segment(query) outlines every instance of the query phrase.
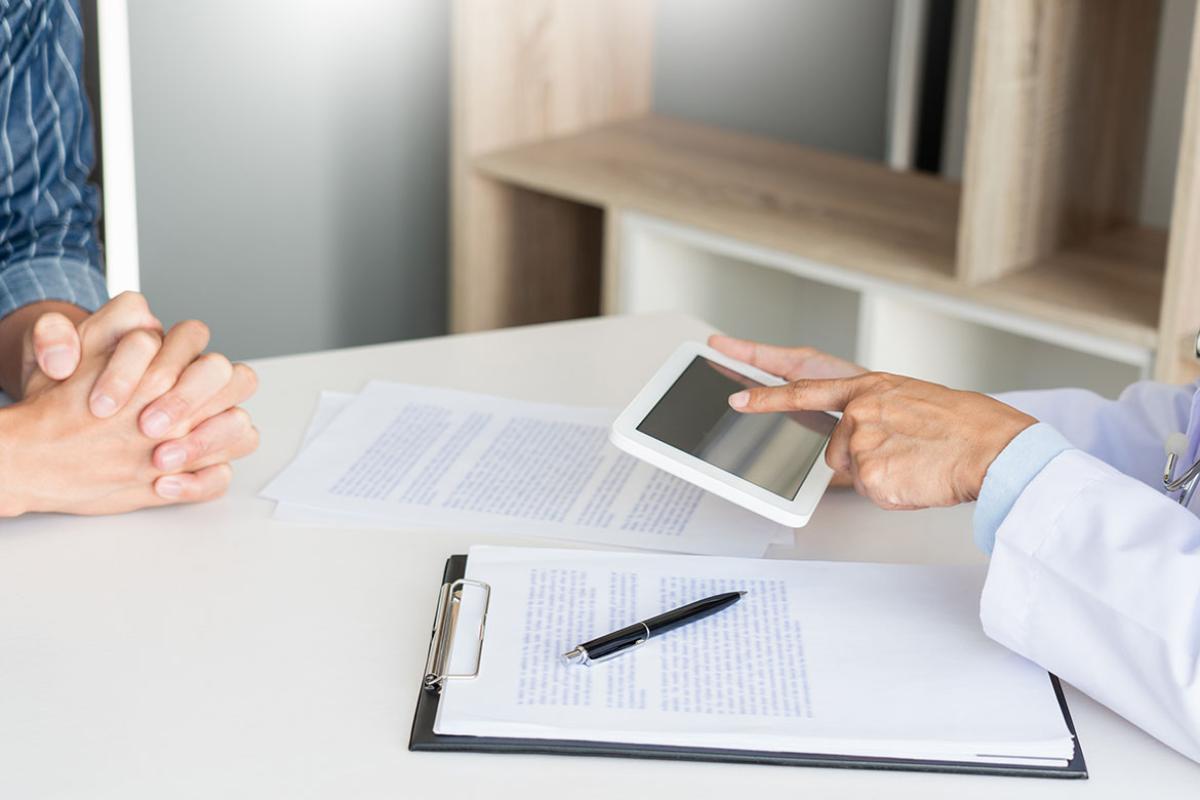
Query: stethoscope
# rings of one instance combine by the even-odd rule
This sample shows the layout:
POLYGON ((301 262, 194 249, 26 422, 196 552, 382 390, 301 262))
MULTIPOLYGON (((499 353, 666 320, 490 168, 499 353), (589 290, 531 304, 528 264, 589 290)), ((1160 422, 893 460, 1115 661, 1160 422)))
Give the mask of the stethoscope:
POLYGON ((1165 445, 1167 456, 1162 478, 1164 490, 1169 494, 1182 490, 1178 498, 1181 505, 1188 506, 1200 482, 1200 459, 1198 459, 1179 476, 1172 478, 1179 458, 1185 456, 1189 448, 1189 440, 1185 434, 1177 432, 1168 436, 1165 445))
MULTIPOLYGON (((1186 456, 1190 444, 1187 435, 1181 432, 1176 432, 1167 437, 1165 444, 1167 457, 1162 480, 1164 489, 1168 494, 1181 491, 1178 500, 1185 507, 1189 505, 1200 481, 1200 459, 1195 460, 1178 478, 1173 476, 1179 458, 1186 456)), ((1195 347, 1195 355, 1200 359, 1200 332, 1198 332, 1195 347)))

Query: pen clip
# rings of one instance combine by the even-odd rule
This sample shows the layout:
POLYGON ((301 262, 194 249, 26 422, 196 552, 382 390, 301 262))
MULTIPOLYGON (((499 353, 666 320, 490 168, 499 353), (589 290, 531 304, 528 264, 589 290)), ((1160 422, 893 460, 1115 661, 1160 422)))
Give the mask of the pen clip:
POLYGON ((626 654, 635 649, 645 644, 651 636, 648 626, 643 622, 639 622, 646 634, 630 644, 616 651, 597 658, 588 657, 582 663, 586 666, 604 662, 626 654))

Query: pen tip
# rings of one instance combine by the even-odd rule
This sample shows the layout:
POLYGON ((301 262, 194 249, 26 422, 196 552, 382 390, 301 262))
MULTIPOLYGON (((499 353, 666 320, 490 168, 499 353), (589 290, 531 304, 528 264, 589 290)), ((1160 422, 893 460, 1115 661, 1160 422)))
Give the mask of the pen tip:
POLYGON ((587 653, 580 647, 576 647, 570 651, 562 654, 560 657, 561 662, 566 665, 586 663, 587 653))
POLYGON ((739 596, 744 597, 748 592, 744 590, 738 592, 739 596))

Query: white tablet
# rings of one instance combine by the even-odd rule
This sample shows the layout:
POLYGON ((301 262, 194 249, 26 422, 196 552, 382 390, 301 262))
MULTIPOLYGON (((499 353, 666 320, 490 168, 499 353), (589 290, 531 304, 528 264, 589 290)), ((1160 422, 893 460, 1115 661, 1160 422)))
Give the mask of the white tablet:
POLYGON ((617 447, 661 469, 761 515, 791 527, 805 526, 833 475, 824 458, 826 445, 838 417, 822 412, 743 414, 728 406, 728 396, 744 388, 785 383, 781 379, 726 356, 700 343, 685 343, 670 358, 613 423, 610 439, 617 447))

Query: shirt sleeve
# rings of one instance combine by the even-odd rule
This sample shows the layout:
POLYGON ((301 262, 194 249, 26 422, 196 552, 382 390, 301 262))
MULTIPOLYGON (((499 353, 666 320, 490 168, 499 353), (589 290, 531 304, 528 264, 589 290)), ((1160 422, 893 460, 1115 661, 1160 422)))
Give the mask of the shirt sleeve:
POLYGON ((94 158, 91 118, 82 84, 83 32, 76 0, 37 0, 0 5, 0 175, 0 318, 29 303, 45 300, 66 301, 93 312, 107 299, 97 228, 99 201, 96 188, 87 182, 94 158))
POLYGON ((988 468, 975 509, 973 519, 974 538, 977 545, 988 555, 993 551, 996 533, 1025 488, 1055 456, 1073 445, 1054 428, 1046 423, 1037 423, 1021 432, 1005 447, 988 468))

